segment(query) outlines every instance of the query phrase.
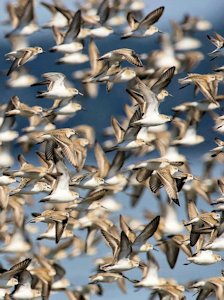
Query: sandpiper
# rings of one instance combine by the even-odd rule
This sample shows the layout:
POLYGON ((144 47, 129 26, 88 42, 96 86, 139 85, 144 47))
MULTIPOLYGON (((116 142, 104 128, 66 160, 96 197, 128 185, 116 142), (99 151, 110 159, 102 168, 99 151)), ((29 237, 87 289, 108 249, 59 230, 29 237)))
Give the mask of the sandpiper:
POLYGON ((57 179, 50 194, 42 199, 40 202, 57 203, 62 203, 73 202, 79 198, 79 194, 75 191, 71 191, 69 187, 70 177, 69 172, 67 168, 62 159, 61 160, 58 156, 54 155, 55 165, 56 165, 56 169, 58 173, 57 179))
POLYGON ((51 28, 54 26, 60 28, 64 28, 69 25, 67 24, 69 23, 67 18, 57 9, 57 6, 49 3, 43 2, 41 2, 41 6, 42 4, 51 14, 52 15, 50 21, 43 25, 44 28, 51 28))
POLYGON ((218 87, 218 83, 223 80, 223 76, 221 73, 218 77, 217 74, 203 74, 190 73, 187 77, 179 79, 179 83, 182 84, 186 84, 185 86, 193 83, 203 94, 206 98, 212 102, 217 105, 219 105, 215 98, 217 95, 218 87))
POLYGON ((72 224, 67 224, 64 220, 62 224, 56 223, 58 222, 53 223, 49 223, 48 226, 47 231, 38 235, 37 240, 47 239, 51 240, 55 240, 57 244, 59 241, 64 239, 73 237, 73 231, 71 226, 68 226, 72 224))
POLYGON ((50 72, 42 74, 42 77, 46 79, 45 81, 33 84, 32 86, 41 85, 47 85, 48 91, 44 92, 39 92, 37 96, 37 98, 62 99, 72 98, 78 94, 82 95, 76 88, 66 87, 65 85, 65 81, 66 77, 64 74, 56 72, 50 72))
POLYGON ((49 111, 44 115, 47 117, 51 115, 55 115, 57 120, 58 118, 59 120, 59 116, 67 116, 71 115, 74 116, 74 115, 77 111, 84 110, 84 109, 81 104, 76 102, 72 102, 71 99, 56 99, 53 105, 49 111))
POLYGON ((14 6, 10 6, 13 11, 13 13, 11 13, 12 18, 12 22, 16 25, 14 29, 10 32, 5 35, 6 38, 10 38, 12 36, 26 36, 30 35, 39 30, 39 26, 37 24, 35 19, 34 0, 31 0, 26 2, 21 5, 21 4, 16 7, 14 6))
POLYGON ((75 185, 78 187, 80 187, 86 189, 94 189, 102 185, 104 185, 105 181, 104 178, 99 177, 97 174, 98 173, 83 173, 85 174, 76 175, 71 178, 71 182, 70 185, 75 185))
POLYGON ((78 10, 74 15, 70 23, 68 28, 64 35, 59 31, 58 27, 54 26, 52 27, 56 42, 57 45, 50 49, 51 52, 57 51, 67 53, 73 53, 82 50, 83 46, 81 42, 76 41, 76 39, 80 31, 81 27, 81 10, 78 10))
MULTIPOLYGON (((4 114, 4 117, 0 126, 0 143, 9 142, 16 139, 18 136, 19 135, 17 131, 13 130, 12 129, 15 120, 14 116, 6 117, 4 114)), ((5 114, 9 111, 13 109, 14 107, 13 102, 12 104, 13 97, 12 97, 9 102, 5 110, 5 114)))
POLYGON ((88 55, 85 54, 80 52, 77 52, 73 53, 65 54, 63 57, 59 58, 56 62, 56 64, 69 64, 73 65, 77 64, 81 64, 85 63, 89 61, 89 59, 88 55))
POLYGON ((124 232, 122 230, 120 237, 120 241, 118 240, 108 232, 101 230, 102 233, 105 238, 108 242, 111 247, 113 251, 113 255, 114 255, 112 264, 107 264, 100 267, 100 269, 104 271, 119 272, 127 271, 133 268, 138 267, 140 262, 140 258, 132 253, 131 243, 124 232))
POLYGON ((154 286, 163 285, 167 283, 168 283, 168 279, 162 278, 161 279, 158 275, 159 266, 158 263, 154 257, 151 253, 147 252, 147 264, 143 264, 141 267, 141 268, 143 272, 142 278, 139 282, 135 284, 135 287, 139 287, 138 288, 142 287, 146 287, 153 288, 154 286))
POLYGON ((164 11, 164 7, 162 6, 147 14, 140 22, 136 20, 131 11, 127 15, 127 19, 129 27, 130 27, 131 31, 124 34, 121 38, 124 39, 131 37, 141 37, 139 38, 150 36, 157 32, 160 32, 158 28, 152 24, 156 23, 159 20, 162 15, 164 11))
POLYGON ((33 223, 42 222, 49 223, 53 223, 55 226, 55 240, 57 244, 60 240, 62 236, 66 226, 68 222, 69 217, 69 213, 67 212, 52 210, 46 210, 41 213, 33 213, 34 218, 29 221, 29 222, 33 223))
POLYGON ((42 115, 43 111, 43 108, 40 106, 33 106, 31 107, 24 103, 20 102, 20 101, 19 97, 15 96, 14 95, 11 99, 13 106, 14 104, 14 109, 10 110, 5 113, 6 116, 11 116, 18 115, 26 117, 30 117, 30 116, 38 114, 42 115))
POLYGON ((144 66, 143 65, 139 57, 134 50, 126 48, 119 48, 121 49, 116 49, 109 52, 98 58, 99 61, 103 60, 108 61, 110 65, 118 63, 120 63, 125 60, 134 65, 140 67, 144 66))
POLYGON ((214 32, 214 37, 213 37, 209 35, 207 35, 208 39, 216 46, 216 49, 209 53, 209 55, 214 56, 214 53, 216 57, 217 56, 223 55, 221 53, 224 46, 224 37, 219 34, 220 33, 214 32))
POLYGON ((37 289, 32 289, 31 284, 32 286, 32 276, 30 272, 26 270, 25 270, 20 273, 19 272, 18 279, 19 283, 15 288, 15 289, 10 295, 15 299, 33 299, 40 298, 42 293, 41 294, 41 290, 37 289))
POLYGON ((28 258, 14 265, 8 270, 2 269, 0 275, 0 285, 1 287, 17 285, 18 284, 18 280, 15 278, 17 275, 28 267, 32 259, 28 258))
POLYGON ((31 179, 39 179, 44 177, 45 175, 50 174, 49 164, 48 166, 47 164, 40 166, 35 166, 31 164, 26 161, 23 155, 18 155, 18 160, 21 166, 19 170, 13 170, 5 171, 6 176, 8 174, 15 177, 23 177, 31 179))
POLYGON ((197 289, 199 294, 198 293, 198 297, 214 294, 215 294, 216 299, 221 300, 223 297, 224 290, 223 289, 224 281, 223 272, 222 270, 222 275, 218 277, 214 277, 197 281, 189 286, 190 289, 197 289))
POLYGON ((31 244, 29 240, 27 240, 27 234, 23 228, 15 227, 14 231, 9 237, 6 242, 6 244, 1 247, 0 252, 3 253, 18 253, 23 254, 31 250, 31 244))
POLYGON ((21 66, 22 66, 27 62, 32 59, 37 55, 44 52, 42 48, 40 47, 27 47, 27 48, 16 50, 18 51, 13 51, 6 54, 5 55, 6 59, 9 60, 13 61, 13 62, 8 72, 7 71, 7 76, 9 75, 15 70, 21 66))
POLYGON ((46 149, 45 148, 45 153, 47 160, 52 160, 52 159, 54 155, 54 149, 56 146, 60 147, 62 151, 62 155, 64 155, 71 164, 79 171, 82 169, 85 162, 87 151, 85 147, 88 145, 88 140, 83 138, 82 138, 71 140, 68 136, 70 137, 76 133, 77 132, 73 129, 68 128, 66 129, 57 130, 47 133, 49 134, 44 134, 39 138, 47 140, 46 149))
POLYGON ((203 249, 203 250, 207 250, 222 251, 224 250, 224 234, 222 233, 221 235, 216 238, 213 239, 207 243, 204 244, 203 249))
POLYGON ((201 250, 192 256, 187 258, 188 261, 190 261, 190 263, 186 263, 186 265, 192 263, 202 265, 208 265, 213 264, 222 260, 222 257, 219 255, 212 252, 214 251, 208 250, 201 250))
POLYGON ((158 227, 160 218, 159 216, 155 217, 150 223, 146 225, 144 229, 137 235, 133 232, 133 231, 127 224, 124 219, 122 215, 120 217, 120 224, 121 228, 126 234, 128 238, 131 242, 132 251, 135 253, 143 252, 147 252, 152 249, 154 248, 151 244, 147 243, 147 240, 154 234, 158 227))
POLYGON ((188 213, 190 220, 189 222, 185 222, 184 225, 187 226, 191 225, 192 226, 190 236, 190 245, 193 246, 197 243, 201 234, 212 233, 216 228, 219 225, 220 217, 219 213, 215 212, 207 212, 199 214, 196 206, 194 200, 190 199, 187 201, 188 213))
POLYGON ((178 283, 170 282, 172 283, 167 283, 163 285, 154 286, 153 289, 153 296, 158 294, 160 298, 161 297, 164 297, 170 299, 180 300, 184 299, 185 295, 184 296, 185 287, 182 285, 176 284, 178 283))
POLYGON ((27 68, 26 68, 23 66, 21 66, 10 74, 10 78, 6 81, 6 86, 12 88, 21 88, 28 87, 33 84, 37 82, 37 78, 33 75, 29 74, 27 68))
POLYGON ((136 76, 136 72, 133 69, 129 68, 118 68, 116 72, 116 70, 111 74, 103 76, 97 79, 97 82, 106 82, 107 91, 110 92, 114 84, 115 83, 119 83, 131 81, 136 76))
POLYGON ((222 151, 223 153, 224 142, 220 139, 216 137, 215 140, 215 141, 218 146, 214 148, 211 150, 210 150, 212 153, 212 157, 214 157, 221 153, 222 151))
POLYGON ((106 283, 117 282, 118 286, 121 290, 122 292, 126 293, 125 280, 126 279, 131 282, 136 284, 136 280, 132 280, 127 277, 123 274, 122 273, 108 272, 99 272, 89 277, 91 285, 93 283, 97 283, 104 282, 106 283))
POLYGON ((132 126, 143 126, 148 127, 153 126, 157 126, 165 123, 171 121, 171 117, 159 113, 158 109, 159 107, 159 102, 157 97, 155 93, 148 88, 141 80, 137 78, 138 88, 139 86, 140 91, 143 96, 143 100, 145 103, 146 107, 144 112, 142 118, 131 123, 132 126))
POLYGON ((204 138, 202 135, 198 135, 196 129, 196 123, 191 125, 187 122, 183 120, 178 118, 174 118, 172 121, 173 124, 179 129, 180 133, 178 137, 172 142, 172 145, 181 145, 190 146, 199 144, 203 142, 204 142, 204 138))
POLYGON ((177 185, 175 180, 174 175, 179 170, 177 166, 173 165, 169 165, 165 167, 157 170, 153 172, 152 176, 150 178, 149 184, 152 192, 156 193, 161 186, 162 185, 165 189, 169 198, 169 202, 171 203, 173 202, 180 206, 178 192, 177 185))

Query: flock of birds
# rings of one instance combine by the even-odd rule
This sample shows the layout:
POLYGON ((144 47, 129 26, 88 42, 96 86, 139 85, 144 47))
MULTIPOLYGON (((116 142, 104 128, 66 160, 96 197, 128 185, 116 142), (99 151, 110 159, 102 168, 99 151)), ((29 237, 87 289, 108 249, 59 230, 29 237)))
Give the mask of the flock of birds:
MULTIPOLYGON (((206 32, 212 28, 211 22, 187 15, 180 23, 171 22, 172 30, 170 34, 160 31, 156 24, 165 12, 165 7, 159 7, 145 15, 143 0, 90 0, 83 2, 77 11, 70 10, 60 1, 40 2, 51 14, 51 20, 42 27, 47 28, 54 34, 56 45, 49 51, 62 53, 58 64, 78 64, 89 61, 90 68, 74 72, 75 80, 81 81, 83 89, 81 93, 61 72, 47 72, 43 67, 42 82, 26 70, 27 63, 45 52, 41 47, 29 45, 29 37, 39 29, 36 19, 34 0, 18 0, 7 4, 8 20, 12 28, 5 36, 13 48, 4 58, 12 63, 5 74, 7 87, 30 89, 34 86, 41 86, 42 90, 35 97, 53 100, 51 107, 31 106, 25 103, 15 95, 5 104, 1 104, 0 147, 1 166, 0 187, 0 252, 11 268, 0 268, 0 299, 49 299, 56 293, 60 293, 60 299, 88 299, 91 294, 101 295, 107 283, 117 283, 122 292, 126 292, 126 280, 137 289, 144 289, 151 299, 177 300, 186 299, 189 290, 196 291, 198 300, 202 300, 212 296, 219 300, 224 299, 224 272, 221 267, 220 251, 224 251, 224 179, 213 176, 214 166, 223 163, 224 142, 217 137, 214 142, 218 145, 204 156, 204 172, 200 177, 192 174, 189 162, 181 152, 181 146, 190 149, 204 141, 205 137, 198 134, 197 129, 204 115, 210 115, 215 124, 213 130, 218 134, 224 133, 224 121, 221 105, 223 98, 219 93, 219 84, 224 80, 224 66, 219 67, 207 74, 190 73, 206 56, 198 50, 202 42, 195 37, 197 30, 206 32), (62 125, 82 109, 82 97, 97 97, 99 85, 106 85, 107 92, 113 93, 113 86, 120 82, 124 83, 129 101, 124 107, 125 115, 121 118, 111 116, 111 126, 103 130, 108 139, 102 144, 96 141, 94 127, 84 124, 69 128, 62 125), (205 272, 204 278, 188 283, 160 277, 159 264, 156 258, 158 251, 163 252, 170 268, 175 268, 180 251, 186 256, 186 264, 208 265, 219 264, 220 273, 215 277, 209 277, 209 272, 205 272), (100 242, 111 247, 111 254, 95 260, 95 274, 87 274, 86 285, 77 288, 66 277, 66 270, 61 260, 70 259, 71 266, 75 257, 96 254, 100 242), (120 35, 121 39, 145 39, 147 43, 153 33, 160 37, 160 49, 147 54, 138 54, 131 48, 114 48, 109 52, 100 54, 97 45, 97 39, 106 38, 111 35, 120 35), (173 77, 182 72, 188 72, 187 76, 179 79, 180 88, 193 84, 195 94, 204 95, 202 100, 185 102, 173 107, 173 116, 160 114, 160 103, 170 96, 167 88, 173 77), (138 219, 123 214, 121 200, 123 195, 129 198, 133 212, 145 191, 149 200, 144 212, 144 218, 138 219), (22 153, 18 155, 19 169, 14 169, 14 159, 9 146, 16 142, 20 144, 22 153), (29 125, 18 132, 13 125, 20 120, 18 116, 27 118, 29 125), (142 273, 141 278, 132 278, 125 272, 138 267, 142 273), (25 155, 30 152, 39 158, 39 166, 28 162, 25 155), (186 221, 178 221, 176 206, 187 213, 186 221), (200 200, 212 205, 206 212, 197 208, 200 200), (96 161, 91 165, 87 163, 87 156, 92 150, 96 161), (158 205, 157 213, 150 211, 150 201, 155 201, 158 205), (79 237, 79 232, 85 232, 86 238, 79 237), (41 234, 38 222, 44 223, 41 234), (52 241, 47 245, 42 242, 46 239, 52 241), (27 214, 27 207, 32 211, 32 216, 27 214), (88 55, 82 51, 88 46, 88 55), (38 242, 33 241, 32 236, 37 237, 38 242), (154 159, 151 152, 157 153, 154 159)), ((216 47, 209 55, 211 59, 223 56, 224 38, 217 32, 206 37, 216 47)))

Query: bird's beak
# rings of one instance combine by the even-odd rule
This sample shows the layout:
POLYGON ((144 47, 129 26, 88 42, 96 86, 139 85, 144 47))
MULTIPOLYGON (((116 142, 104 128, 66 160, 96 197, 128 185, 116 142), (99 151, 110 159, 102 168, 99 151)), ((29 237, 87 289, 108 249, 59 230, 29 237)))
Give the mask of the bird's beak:
POLYGON ((79 92, 78 93, 79 95, 84 96, 83 93, 79 92))

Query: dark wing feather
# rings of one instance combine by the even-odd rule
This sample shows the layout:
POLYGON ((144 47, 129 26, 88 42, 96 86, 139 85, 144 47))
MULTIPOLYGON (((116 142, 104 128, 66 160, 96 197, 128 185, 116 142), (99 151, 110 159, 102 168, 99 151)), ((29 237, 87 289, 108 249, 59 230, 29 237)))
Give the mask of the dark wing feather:
POLYGON ((54 156, 54 150, 56 146, 57 148, 57 143, 55 141, 51 140, 50 140, 48 141, 47 141, 45 149, 45 156, 47 160, 53 160, 54 156))
POLYGON ((144 192, 145 186, 143 185, 137 185, 139 186, 134 186, 133 189, 132 193, 130 194, 131 206, 134 207, 136 206, 144 192))
POLYGON ((102 199, 105 195, 107 191, 106 189, 101 189, 99 190, 93 191, 88 194, 84 201, 90 201, 88 202, 96 201, 102 199))
POLYGON ((172 269, 174 268, 179 254, 179 248, 180 247, 176 246, 171 240, 166 243, 166 254, 169 265, 172 269))
POLYGON ((119 245, 119 241, 113 236, 111 235, 107 232, 103 230, 101 230, 101 232, 106 241, 112 249, 112 250, 114 257, 116 253, 119 245))
POLYGON ((157 229, 159 225, 160 220, 160 216, 156 216, 149 224, 147 224, 140 234, 137 236, 134 242, 134 244, 138 244, 139 243, 143 244, 154 234, 157 229))
POLYGON ((163 170, 157 171, 158 176, 160 179, 169 197, 170 201, 172 201, 176 203, 176 204, 180 206, 179 202, 177 189, 175 180, 170 173, 165 170, 161 169, 163 170))
MULTIPOLYGON (((12 128, 15 122, 15 116, 11 116, 9 117, 5 117, 0 127, 0 131, 6 131, 12 128)), ((9 111, 14 109, 14 104, 13 106, 12 100, 14 96, 10 98, 10 100, 5 111, 6 114, 9 111)))
POLYGON ((19 23, 18 27, 23 26, 23 25, 31 23, 34 19, 35 16, 34 11, 34 2, 33 0, 29 0, 24 8, 22 15, 20 19, 20 23, 19 23))
POLYGON ((110 168, 110 164, 102 148, 99 143, 96 143, 96 145, 94 149, 96 159, 99 171, 99 176, 103 178, 107 176, 110 168))
POLYGON ((55 229, 55 240, 57 244, 59 242, 64 231, 66 225, 68 221, 68 219, 66 219, 61 222, 56 222, 55 229))
POLYGON ((200 233, 197 232, 197 231, 200 227, 200 225, 198 224, 193 224, 192 227, 190 235, 190 246, 193 247, 197 242, 200 237, 200 233))
POLYGON ((136 180, 140 183, 141 183, 146 180, 151 176, 152 172, 152 170, 148 170, 147 168, 142 168, 136 172, 136 180))
POLYGON ((129 227, 124 218, 121 214, 120 217, 120 226, 122 231, 124 231, 124 232, 130 241, 133 242, 135 239, 135 234, 131 228, 129 227))
POLYGON ((55 134, 53 137, 55 142, 61 147, 62 151, 62 152, 69 162, 76 168, 78 167, 77 153, 76 152, 73 148, 73 144, 71 140, 65 136, 63 136, 63 140, 59 138, 61 137, 59 136, 58 138, 55 134))
POLYGON ((9 269, 10 270, 17 271, 19 272, 27 268, 31 262, 33 260, 30 258, 28 258, 16 264, 9 269))
POLYGON ((162 74, 159 79, 155 82, 151 88, 152 91, 156 93, 160 92, 160 91, 168 86, 171 81, 173 76, 174 76, 175 70, 176 69, 175 67, 171 67, 162 74))
POLYGON ((124 258, 126 258, 130 255, 132 250, 131 243, 128 238, 124 232, 123 230, 121 233, 120 243, 120 247, 117 258, 119 259, 117 260, 120 260, 124 258))
POLYGON ((150 177, 149 182, 149 186, 152 192, 155 193, 163 186, 163 184, 160 179, 156 174, 154 174, 150 177))
POLYGON ((124 151, 117 151, 113 159, 109 169, 108 177, 112 177, 114 175, 120 170, 123 165, 125 160, 125 156, 126 156, 124 151))
POLYGON ((142 26, 150 26, 152 25, 158 21, 162 15, 164 11, 164 7, 162 7, 164 6, 160 7, 151 12, 142 20, 141 21, 139 25, 139 27, 142 26))
POLYGON ((1 275, 0 273, 0 278, 4 278, 6 279, 10 278, 19 273, 23 271, 28 267, 31 262, 32 259, 28 258, 18 263, 11 267, 8 271, 4 272, 1 275))
POLYGON ((18 63, 18 66, 22 66, 23 65, 33 56, 33 52, 31 51, 25 51, 24 55, 22 56, 18 63))
POLYGON ((100 24, 103 24, 108 20, 110 13, 109 3, 108 0, 103 0, 99 6, 97 13, 98 17, 99 15, 100 20, 100 24))
POLYGON ((128 12, 127 16, 127 20, 128 24, 131 29, 132 30, 134 31, 137 27, 139 23, 135 18, 132 12, 128 12))
POLYGON ((69 27, 69 28, 66 33, 64 39, 64 43, 71 43, 78 35, 80 31, 81 27, 81 10, 78 10, 75 14, 69 27))

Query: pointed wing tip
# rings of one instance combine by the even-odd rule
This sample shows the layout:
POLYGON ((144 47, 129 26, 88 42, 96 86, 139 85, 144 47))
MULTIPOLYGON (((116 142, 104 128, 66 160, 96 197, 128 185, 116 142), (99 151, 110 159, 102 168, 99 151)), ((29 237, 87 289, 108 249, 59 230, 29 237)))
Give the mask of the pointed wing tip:
POLYGON ((172 198, 172 201, 179 206, 180 206, 180 204, 179 199, 175 198, 176 199, 172 198))

